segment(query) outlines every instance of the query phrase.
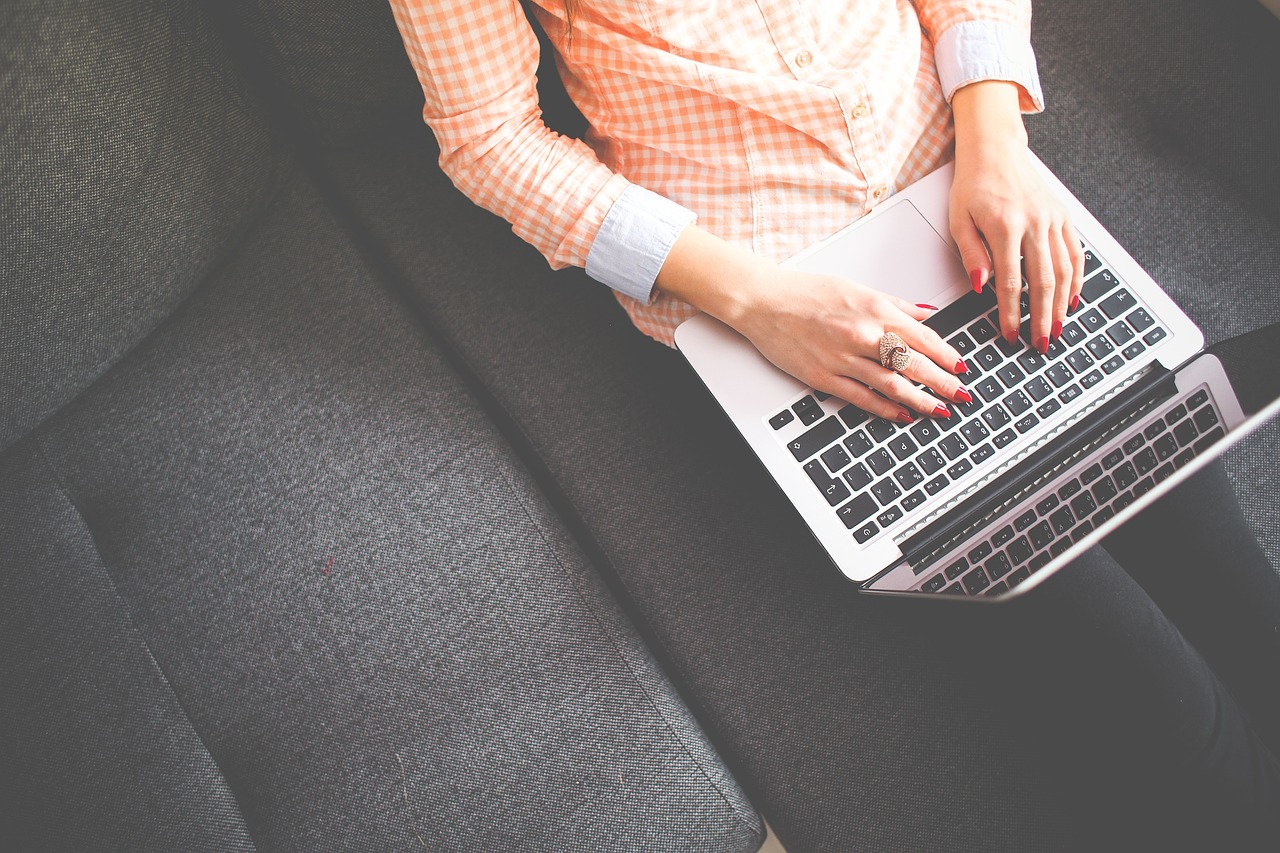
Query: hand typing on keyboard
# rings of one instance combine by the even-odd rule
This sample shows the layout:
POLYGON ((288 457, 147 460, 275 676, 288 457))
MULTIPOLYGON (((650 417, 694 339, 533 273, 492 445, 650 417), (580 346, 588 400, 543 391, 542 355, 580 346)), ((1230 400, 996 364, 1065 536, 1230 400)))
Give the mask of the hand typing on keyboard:
POLYGON ((1011 344, 1018 342, 1022 313, 1020 305, 1024 275, 1030 292, 1030 321, 1025 331, 1028 342, 1042 354, 1060 336, 1069 310, 1075 309, 1083 282, 1084 258, 1081 244, 1061 202, 1035 167, 1027 149, 1027 139, 1018 110, 1019 89, 1015 84, 988 80, 960 88, 953 99, 956 134, 956 169, 951 198, 951 228, 976 291, 989 279, 993 281, 999 304, 1000 335, 1011 344))

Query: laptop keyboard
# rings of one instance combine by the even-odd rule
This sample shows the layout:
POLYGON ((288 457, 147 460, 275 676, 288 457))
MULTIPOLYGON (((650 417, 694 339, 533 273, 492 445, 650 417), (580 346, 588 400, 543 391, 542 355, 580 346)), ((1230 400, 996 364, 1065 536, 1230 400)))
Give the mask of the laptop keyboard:
POLYGON ((1060 463, 1028 493, 1009 499, 1014 509, 995 511, 996 519, 982 521, 958 534, 912 564, 922 576, 917 592, 994 597, 1009 591, 1195 458, 1225 434, 1221 418, 1205 387, 1165 402, 1154 415, 1144 417, 1107 444, 1104 450, 1081 451, 1060 463))
POLYGON ((775 432, 797 421, 807 429, 785 442, 796 461, 859 544, 872 542, 953 483, 973 482, 997 461, 997 452, 1027 433, 1044 434, 1096 397, 1090 390, 1168 335, 1149 309, 1086 247, 1085 280, 1078 309, 1068 317, 1061 334, 1044 355, 1029 347, 1029 301, 1023 290, 1021 340, 1011 346, 1000 334, 994 287, 965 295, 924 321, 960 352, 970 370, 962 378, 973 397, 972 403, 947 402, 954 415, 947 419, 923 418, 909 425, 886 421, 847 403, 832 415, 821 405, 830 397, 812 390, 767 420, 775 432))

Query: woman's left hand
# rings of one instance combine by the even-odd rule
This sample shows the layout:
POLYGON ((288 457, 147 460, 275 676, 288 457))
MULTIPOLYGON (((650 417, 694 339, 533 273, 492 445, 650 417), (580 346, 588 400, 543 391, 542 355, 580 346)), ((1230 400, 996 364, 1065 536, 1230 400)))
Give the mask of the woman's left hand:
POLYGON ((1030 344, 1043 353, 1060 334, 1068 311, 1075 308, 1082 285, 1084 262, 1083 250, 1065 209, 1031 159, 1014 92, 1013 108, 1016 127, 1009 121, 1007 90, 982 90, 987 84, 976 84, 960 90, 955 97, 957 138, 956 169, 950 203, 950 224, 975 290, 994 274, 1003 336, 1012 343, 1019 333, 1021 321, 1020 301, 1024 274, 1030 289, 1030 344))

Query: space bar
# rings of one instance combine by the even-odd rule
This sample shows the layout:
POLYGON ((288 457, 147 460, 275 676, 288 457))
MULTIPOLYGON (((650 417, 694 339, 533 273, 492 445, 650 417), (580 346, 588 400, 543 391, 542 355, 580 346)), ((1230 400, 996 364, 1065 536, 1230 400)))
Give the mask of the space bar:
POLYGON ((945 339, 977 317, 995 307, 997 303, 993 288, 989 284, 982 293, 969 292, 940 310, 924 321, 924 325, 928 326, 945 339))

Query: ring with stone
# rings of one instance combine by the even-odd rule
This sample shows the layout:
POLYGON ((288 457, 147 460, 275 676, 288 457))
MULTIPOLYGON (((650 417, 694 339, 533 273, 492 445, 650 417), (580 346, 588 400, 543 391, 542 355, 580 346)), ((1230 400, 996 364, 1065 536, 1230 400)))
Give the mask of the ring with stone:
POLYGON ((885 368, 900 372, 905 371, 910 364, 912 352, 904 340, 894 332, 886 332, 881 338, 879 344, 879 352, 880 362, 885 368))

